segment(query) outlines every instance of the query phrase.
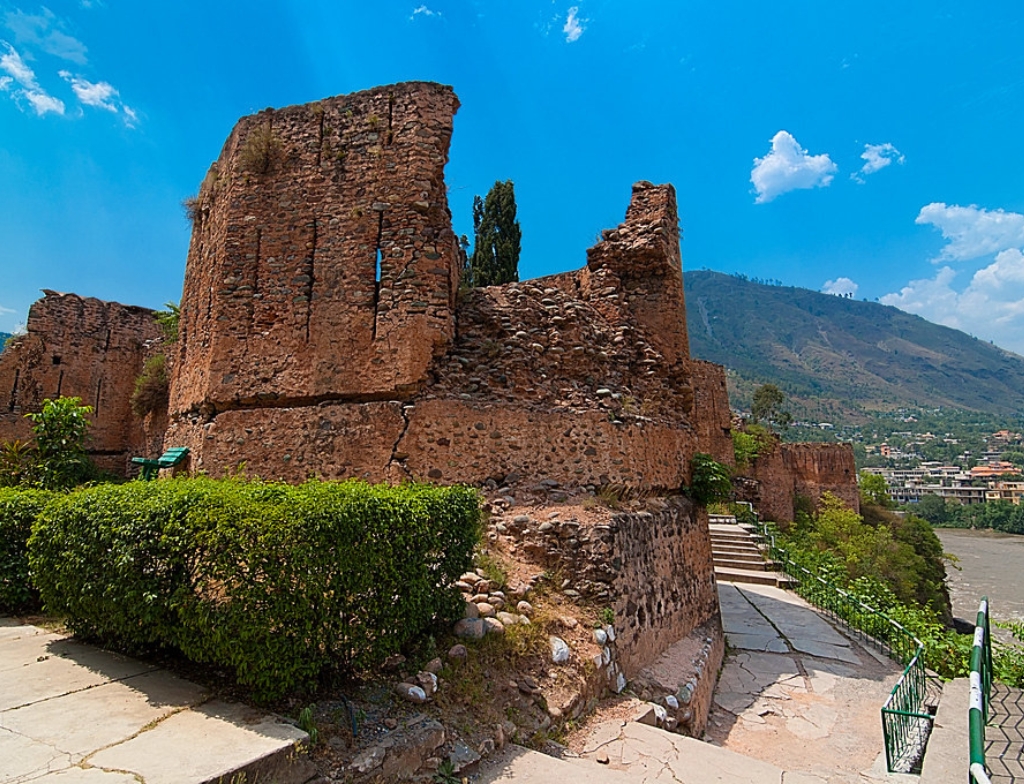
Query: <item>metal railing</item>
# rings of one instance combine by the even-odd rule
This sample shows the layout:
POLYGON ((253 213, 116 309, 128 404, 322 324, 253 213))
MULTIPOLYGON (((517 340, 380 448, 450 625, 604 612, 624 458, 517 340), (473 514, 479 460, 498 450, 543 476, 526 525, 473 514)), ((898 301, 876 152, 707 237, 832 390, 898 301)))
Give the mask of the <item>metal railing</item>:
POLYGON ((970 696, 968 720, 969 724, 969 783, 974 784, 991 784, 985 765, 985 728, 987 723, 992 679, 992 656, 988 601, 987 597, 982 598, 977 615, 973 645, 970 660, 970 696))
POLYGON ((797 593, 825 612, 864 642, 905 666, 881 710, 887 765, 889 772, 908 772, 920 762, 934 718, 929 706, 938 700, 929 700, 934 681, 924 668, 924 644, 901 624, 793 560, 788 550, 779 544, 775 533, 751 508, 760 536, 768 548, 769 557, 780 565, 785 574, 798 583, 797 593))

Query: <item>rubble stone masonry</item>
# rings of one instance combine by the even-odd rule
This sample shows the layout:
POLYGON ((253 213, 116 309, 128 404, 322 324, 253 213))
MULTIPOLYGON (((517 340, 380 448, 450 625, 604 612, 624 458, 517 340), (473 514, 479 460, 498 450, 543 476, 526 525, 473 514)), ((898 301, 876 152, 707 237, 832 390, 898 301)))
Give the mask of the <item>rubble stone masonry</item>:
POLYGON ((410 479, 479 483, 511 474, 554 479, 568 486, 611 484, 670 492, 687 483, 690 456, 701 450, 730 461, 728 402, 722 368, 689 359, 675 194, 671 185, 635 184, 625 220, 588 251, 585 269, 537 280, 459 292, 460 261, 446 200, 443 174, 457 101, 449 87, 409 82, 247 117, 239 122, 199 191, 185 283, 166 444, 192 447, 192 467, 216 475, 245 463, 248 472, 270 479, 363 477, 372 481, 410 479))
POLYGON ((30 307, 25 334, 14 339, 0 355, 0 441, 31 438, 31 423, 24 415, 40 411, 45 399, 73 395, 94 408, 88 448, 95 462, 102 468, 119 473, 125 472, 127 459, 133 454, 148 454, 145 428, 131 412, 130 399, 149 349, 160 342, 160 331, 149 309, 44 290, 44 297, 30 307))

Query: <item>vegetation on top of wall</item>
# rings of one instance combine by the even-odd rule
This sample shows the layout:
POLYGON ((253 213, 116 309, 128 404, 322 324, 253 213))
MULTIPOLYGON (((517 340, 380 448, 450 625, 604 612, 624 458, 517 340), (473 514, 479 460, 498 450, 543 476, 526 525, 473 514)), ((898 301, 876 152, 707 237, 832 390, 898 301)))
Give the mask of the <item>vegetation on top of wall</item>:
POLYGON ((136 379, 130 402, 133 413, 141 419, 150 413, 166 412, 169 402, 169 378, 166 365, 166 356, 161 353, 152 356, 145 361, 142 372, 136 379))
POLYGON ((479 533, 479 497, 471 488, 409 484, 394 486, 311 481, 299 486, 196 478, 87 487, 52 502, 37 518, 29 544, 30 569, 48 611, 66 615, 69 627, 79 634, 126 647, 174 646, 195 660, 233 669, 240 683, 250 686, 257 698, 274 698, 292 690, 313 686, 323 671, 355 672, 376 666, 434 623, 453 621, 462 611, 462 599, 453 585, 470 564, 479 533))
POLYGON ((281 141, 274 132, 269 121, 259 125, 251 130, 241 148, 240 155, 240 162, 243 169, 249 172, 257 174, 264 174, 269 171, 274 161, 280 156, 282 147, 281 141))

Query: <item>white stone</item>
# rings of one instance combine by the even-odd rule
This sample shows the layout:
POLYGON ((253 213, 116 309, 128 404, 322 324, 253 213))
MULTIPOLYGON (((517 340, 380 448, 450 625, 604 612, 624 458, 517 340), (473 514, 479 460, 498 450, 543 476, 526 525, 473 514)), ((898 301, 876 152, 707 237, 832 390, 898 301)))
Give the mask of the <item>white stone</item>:
POLYGON ((549 639, 551 650, 551 654, 552 662, 556 664, 562 664, 568 662, 571 652, 567 642, 556 636, 551 636, 549 639))

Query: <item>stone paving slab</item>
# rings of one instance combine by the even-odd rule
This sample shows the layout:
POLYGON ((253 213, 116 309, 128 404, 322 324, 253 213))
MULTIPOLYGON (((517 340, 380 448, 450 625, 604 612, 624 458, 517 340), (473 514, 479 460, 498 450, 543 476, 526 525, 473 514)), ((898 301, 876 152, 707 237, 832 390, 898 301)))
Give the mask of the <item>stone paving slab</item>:
POLYGON ((770 586, 754 585, 744 585, 742 591, 745 597, 781 631, 795 650, 816 657, 836 659, 858 665, 860 659, 852 650, 851 642, 826 621, 819 612, 794 593, 770 586))
POLYGON ((239 773, 280 784, 299 784, 316 776, 311 762, 296 751, 296 744, 307 742, 308 735, 289 723, 243 705, 210 699, 205 689, 152 666, 7 619, 0 619, 0 782, 19 784, 30 781, 58 784, 203 784, 239 773))

